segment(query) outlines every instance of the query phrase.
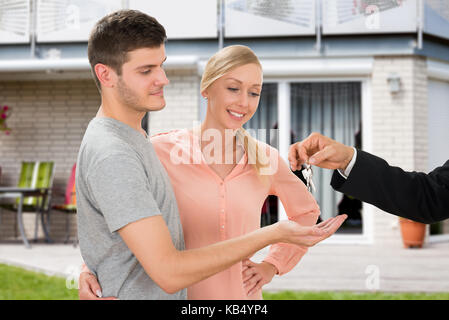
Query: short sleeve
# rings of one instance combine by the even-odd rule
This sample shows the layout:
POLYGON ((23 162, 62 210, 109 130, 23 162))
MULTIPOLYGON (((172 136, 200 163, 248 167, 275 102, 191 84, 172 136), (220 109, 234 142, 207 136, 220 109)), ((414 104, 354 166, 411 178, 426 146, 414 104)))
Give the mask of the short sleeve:
POLYGON ((87 178, 87 185, 92 199, 96 207, 103 215, 109 229, 111 233, 117 231, 128 224, 139 220, 145 218, 161 214, 160 210, 153 195, 150 190, 150 185, 142 163, 138 160, 126 155, 113 155, 102 160, 89 170, 87 178))

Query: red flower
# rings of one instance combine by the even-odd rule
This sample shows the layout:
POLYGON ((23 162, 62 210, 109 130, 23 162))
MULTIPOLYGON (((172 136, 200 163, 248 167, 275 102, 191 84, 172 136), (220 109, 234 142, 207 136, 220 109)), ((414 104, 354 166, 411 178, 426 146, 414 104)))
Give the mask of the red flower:
POLYGON ((5 132, 6 135, 10 135, 11 133, 11 129, 9 128, 8 127, 6 123, 8 117, 11 109, 7 106, 6 105, 4 106, 0 106, 0 132, 5 132))

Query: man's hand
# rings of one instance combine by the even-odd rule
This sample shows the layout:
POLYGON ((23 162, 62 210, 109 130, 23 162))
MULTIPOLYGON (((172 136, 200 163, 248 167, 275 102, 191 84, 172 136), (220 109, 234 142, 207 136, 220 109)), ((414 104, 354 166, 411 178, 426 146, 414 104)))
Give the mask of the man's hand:
POLYGON ((242 272, 243 285, 248 297, 252 296, 256 292, 261 289, 265 284, 269 283, 277 272, 277 268, 273 265, 267 262, 255 263, 248 259, 247 259, 242 262, 243 267, 242 272))
POLYGON ((290 148, 288 157, 292 170, 297 171, 303 163, 308 162, 309 164, 328 169, 339 169, 344 171, 351 160, 354 154, 353 148, 340 143, 318 133, 313 133, 308 137, 302 141, 292 145, 290 148))
POLYGON ((324 240, 334 234, 346 219, 347 215, 343 214, 326 220, 314 226, 303 226, 291 220, 285 220, 278 222, 271 226, 275 226, 281 238, 279 242, 291 243, 302 246, 311 247, 324 240))

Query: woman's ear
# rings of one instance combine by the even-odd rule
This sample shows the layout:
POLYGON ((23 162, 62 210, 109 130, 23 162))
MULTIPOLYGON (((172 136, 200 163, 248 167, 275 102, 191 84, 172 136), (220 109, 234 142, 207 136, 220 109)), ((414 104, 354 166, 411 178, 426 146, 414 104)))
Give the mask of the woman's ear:
POLYGON ((113 88, 116 82, 117 76, 113 69, 110 67, 106 65, 99 63, 94 66, 95 73, 102 86, 108 88, 113 88))
POLYGON ((208 98, 208 94, 207 89, 203 91, 202 90, 201 94, 203 98, 207 100, 208 98))

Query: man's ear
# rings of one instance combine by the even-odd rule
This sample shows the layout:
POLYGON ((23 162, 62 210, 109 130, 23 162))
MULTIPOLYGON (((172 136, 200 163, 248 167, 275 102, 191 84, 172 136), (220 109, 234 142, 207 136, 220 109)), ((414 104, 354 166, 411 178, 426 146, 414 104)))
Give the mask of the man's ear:
POLYGON ((106 65, 99 63, 94 66, 95 73, 102 86, 106 88, 112 88, 115 86, 117 79, 117 75, 115 71, 110 67, 106 65))

